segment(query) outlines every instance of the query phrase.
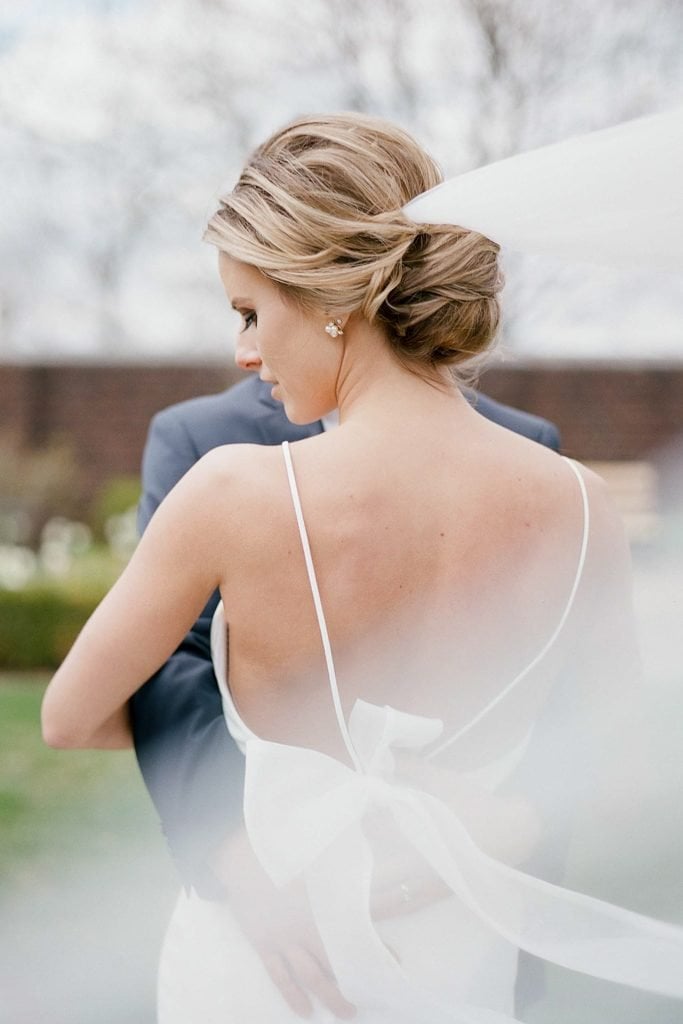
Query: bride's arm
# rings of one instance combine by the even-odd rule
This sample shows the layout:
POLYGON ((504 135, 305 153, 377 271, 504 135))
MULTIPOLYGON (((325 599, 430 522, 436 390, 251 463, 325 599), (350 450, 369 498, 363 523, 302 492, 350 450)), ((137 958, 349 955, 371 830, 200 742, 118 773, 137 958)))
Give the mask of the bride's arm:
POLYGON ((219 582, 216 553, 227 538, 218 534, 216 495, 230 483, 229 463, 231 459, 223 448, 207 454, 178 484, 160 506, 123 574, 89 619, 66 658, 47 688, 42 709, 43 736, 49 745, 59 747, 128 746, 127 700, 166 661, 191 627, 219 582))

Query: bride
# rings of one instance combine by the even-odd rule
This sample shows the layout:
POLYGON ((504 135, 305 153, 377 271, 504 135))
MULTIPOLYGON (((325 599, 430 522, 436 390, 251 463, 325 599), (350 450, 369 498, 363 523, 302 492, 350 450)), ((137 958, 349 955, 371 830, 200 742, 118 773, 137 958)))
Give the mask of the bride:
MULTIPOLYGON (((403 131, 378 119, 352 114, 298 119, 258 148, 209 223, 206 238, 218 248, 222 284, 261 360, 261 375, 294 423, 307 423, 339 409, 339 428, 282 448, 238 444, 215 449, 186 474, 157 511, 127 568, 86 626, 45 693, 42 724, 47 743, 60 747, 128 745, 127 700, 174 651, 217 586, 221 595, 211 639, 228 727, 246 755, 245 830, 230 842, 231 897, 227 905, 181 895, 165 941, 160 977, 161 1024, 354 1018, 368 1024, 511 1023, 518 950, 610 980, 680 997, 683 936, 676 928, 545 881, 538 865, 548 821, 515 781, 532 732, 564 679, 589 710, 600 763, 622 719, 608 716, 637 689, 637 653, 633 646, 626 542, 602 481, 587 470, 476 415, 457 385, 491 343, 499 324, 498 245, 469 228, 412 221, 402 208, 440 182, 432 159, 403 131), (265 946, 254 921, 280 913, 282 941, 265 946), (406 906, 382 910, 382 895, 397 879, 406 906)), ((558 808, 571 788, 560 760, 547 785, 558 808)))

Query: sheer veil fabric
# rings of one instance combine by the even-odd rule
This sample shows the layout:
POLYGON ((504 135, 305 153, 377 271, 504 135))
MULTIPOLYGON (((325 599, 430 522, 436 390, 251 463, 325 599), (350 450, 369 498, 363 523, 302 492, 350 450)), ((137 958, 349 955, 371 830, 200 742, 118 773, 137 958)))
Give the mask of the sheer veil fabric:
MULTIPOLYGON (((508 679, 500 679, 494 696, 458 731, 447 736, 441 718, 359 698, 345 715, 289 447, 283 451, 325 657, 331 699, 347 753, 345 763, 315 749, 267 741, 252 732, 232 701, 227 678, 225 625, 220 604, 212 627, 212 650, 227 726, 246 756, 245 823, 254 853, 276 886, 303 882, 328 957, 342 991, 358 1007, 357 1024, 673 1024, 683 1012, 683 930, 675 920, 683 910, 639 892, 645 876, 653 877, 671 852, 653 840, 654 818, 648 807, 659 780, 648 776, 647 720, 633 639, 616 633, 600 593, 585 595, 586 578, 592 576, 591 511, 581 470, 567 460, 567 472, 576 474, 577 521, 584 523, 576 544, 576 573, 568 582, 565 611, 532 662, 508 679), (372 890, 382 884, 382 853, 388 843, 438 882, 440 898, 394 918, 376 921, 371 912, 372 890), (520 949, 559 971, 559 998, 522 1013, 514 1002, 520 949), (580 598, 587 654, 579 631, 561 658, 556 643, 580 598), (644 743, 645 761, 635 753, 644 743)), ((611 264, 683 270, 683 111, 678 109, 524 155, 458 177, 412 201, 405 210, 418 223, 452 222, 479 231, 511 249, 611 264)), ((211 1024, 231 1020, 268 1024, 293 1024, 299 1019, 287 1009, 225 907, 182 894, 165 942, 160 975, 160 1024, 211 1024)), ((321 1024, 335 1018, 316 1003, 313 1020, 321 1024)))
POLYGON ((658 268, 664 271, 683 271, 683 205, 681 183, 683 179, 683 106, 524 153, 452 178, 411 201, 403 210, 417 223, 453 223, 480 232, 506 248, 530 254, 539 254, 623 268, 658 268))
MULTIPOLYGON (((582 475, 574 464, 566 460, 578 479, 583 507, 583 533, 575 578, 558 625, 536 657, 466 724, 444 741, 443 722, 356 700, 347 725, 341 706, 332 653, 289 449, 285 442, 283 449, 327 665, 331 692, 350 762, 348 766, 315 750, 264 741, 253 735, 248 738, 245 819, 253 847, 270 876, 280 886, 300 876, 306 879, 312 908, 335 973, 347 994, 361 1006, 376 1003, 384 1007, 371 1020, 446 1022, 511 1024, 519 1019, 506 1010, 510 967, 519 948, 570 970, 672 997, 683 998, 683 929, 546 881, 491 855, 476 843, 455 804, 401 778, 396 759, 406 752, 430 762, 439 759, 471 729, 485 727, 486 718, 503 700, 513 703, 505 718, 515 722, 514 696, 560 635, 582 580, 590 534, 590 510, 582 475), (488 936, 476 972, 487 979, 484 993, 465 971, 460 992, 457 985, 432 989, 388 948, 371 918, 370 887, 375 867, 366 825, 376 812, 391 816, 397 838, 417 853, 488 936)), ((473 772, 458 773, 460 796, 470 783, 498 791, 524 755, 529 738, 514 746, 501 735, 501 755, 473 772)), ((437 923, 417 914, 413 925, 426 943, 434 942, 437 923)), ((468 929, 458 911, 440 924, 468 942, 468 929)))

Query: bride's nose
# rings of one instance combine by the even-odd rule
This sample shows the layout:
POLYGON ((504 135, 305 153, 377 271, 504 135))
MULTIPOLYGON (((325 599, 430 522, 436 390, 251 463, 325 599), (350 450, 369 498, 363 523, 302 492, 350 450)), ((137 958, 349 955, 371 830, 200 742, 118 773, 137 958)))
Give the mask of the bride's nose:
POLYGON ((238 338, 236 345, 235 354, 235 361, 237 366, 246 371, 259 371, 262 361, 256 348, 252 345, 246 344, 238 338))

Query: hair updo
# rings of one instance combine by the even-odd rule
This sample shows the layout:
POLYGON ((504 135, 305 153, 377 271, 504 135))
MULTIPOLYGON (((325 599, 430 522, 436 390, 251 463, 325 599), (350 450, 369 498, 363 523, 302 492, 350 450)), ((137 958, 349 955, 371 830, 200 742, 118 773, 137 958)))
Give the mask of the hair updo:
POLYGON ((413 197, 440 183, 442 176, 436 164, 406 132, 380 119, 353 113, 336 115, 302 117, 281 130, 259 147, 248 161, 233 191, 220 199, 219 207, 208 223, 205 239, 234 259, 252 265, 306 308, 321 308, 332 316, 357 311, 370 322, 381 322, 397 356, 411 365, 460 364, 485 350, 496 332, 500 314, 497 296, 502 284, 497 259, 498 245, 478 233, 452 225, 416 225, 401 209, 413 197))

